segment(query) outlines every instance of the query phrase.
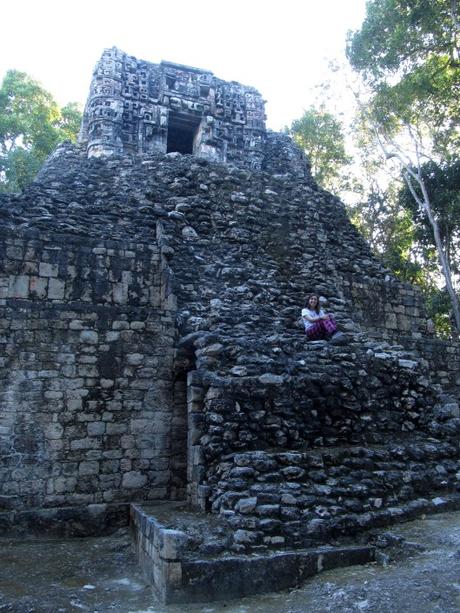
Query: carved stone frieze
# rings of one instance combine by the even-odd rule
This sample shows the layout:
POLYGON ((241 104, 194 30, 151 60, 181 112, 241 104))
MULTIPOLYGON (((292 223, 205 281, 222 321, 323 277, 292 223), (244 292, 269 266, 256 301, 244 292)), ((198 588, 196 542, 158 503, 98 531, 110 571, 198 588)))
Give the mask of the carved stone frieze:
POLYGON ((211 72, 168 62, 153 64, 129 56, 116 48, 105 50, 94 71, 79 141, 86 145, 89 156, 131 153, 166 153, 175 151, 221 162, 228 162, 254 169, 262 169, 266 136, 264 101, 254 88, 216 78, 211 72))

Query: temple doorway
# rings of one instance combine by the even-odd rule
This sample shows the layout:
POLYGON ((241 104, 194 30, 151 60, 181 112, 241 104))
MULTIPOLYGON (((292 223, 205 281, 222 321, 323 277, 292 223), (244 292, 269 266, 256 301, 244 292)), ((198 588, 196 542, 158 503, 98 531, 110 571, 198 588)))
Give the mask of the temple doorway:
POLYGON ((183 154, 195 154, 195 144, 196 138, 201 121, 201 117, 178 112, 170 112, 168 124, 167 147, 167 153, 176 152, 183 154))

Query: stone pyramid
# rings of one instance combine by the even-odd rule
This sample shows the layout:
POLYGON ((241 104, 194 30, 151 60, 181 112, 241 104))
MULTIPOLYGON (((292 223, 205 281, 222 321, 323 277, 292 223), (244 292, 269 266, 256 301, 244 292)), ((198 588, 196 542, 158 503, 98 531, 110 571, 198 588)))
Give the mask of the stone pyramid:
MULTIPOLYGON (((458 506, 459 442, 460 421, 457 401, 460 352, 458 342, 437 340, 427 329, 424 307, 417 290, 400 282, 385 269, 350 222, 341 201, 315 184, 305 157, 286 136, 265 130, 263 104, 256 90, 216 79, 211 73, 169 63, 154 65, 109 49, 96 67, 79 145, 61 144, 23 195, 0 195, 3 240, 0 249, 0 300, 2 335, 2 376, 0 522, 6 533, 35 530, 95 535, 127 523, 130 502, 186 501, 190 508, 219 517, 226 536, 214 547, 216 555, 298 551, 419 514, 458 506), (315 290, 335 316, 348 341, 342 347, 323 341, 307 342, 298 321, 307 293, 315 290)), ((184 569, 193 552, 206 553, 205 545, 177 531, 166 554, 162 528, 150 529, 147 514, 138 507, 132 514, 143 563, 165 602, 190 598, 193 581, 184 569)))

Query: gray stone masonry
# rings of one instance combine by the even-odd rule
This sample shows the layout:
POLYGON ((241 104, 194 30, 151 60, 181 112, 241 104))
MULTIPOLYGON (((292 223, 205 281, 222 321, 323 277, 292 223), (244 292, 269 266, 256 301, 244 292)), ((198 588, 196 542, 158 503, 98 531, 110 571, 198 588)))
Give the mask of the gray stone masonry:
MULTIPOLYGON (((64 145, 48 160, 37 181, 21 196, 2 196, 3 238, 1 247, 2 409, 1 418, 2 462, 1 497, 3 508, 55 507, 184 496, 186 481, 190 499, 198 506, 218 509, 214 473, 224 455, 247 450, 384 443, 388 436, 422 430, 432 435, 438 426, 447 437, 459 406, 439 399, 439 391, 429 382, 430 366, 405 349, 371 338, 368 332, 414 345, 425 338, 425 315, 417 291, 392 279, 349 223, 339 202, 308 180, 288 174, 260 173, 182 155, 90 158, 78 147, 64 145), (351 340, 344 349, 320 342, 307 344, 296 322, 307 291, 319 290, 351 340), (372 318, 367 317, 370 295, 374 296, 372 318), (433 425, 437 413, 446 421, 433 425)), ((455 385, 455 374, 450 368, 458 358, 458 347, 444 343, 431 374, 441 373, 444 382, 455 385)))
POLYGON ((175 151, 194 154, 213 161, 234 162, 253 168, 261 169, 266 136, 264 102, 256 89, 233 82, 229 83, 216 78, 211 72, 168 62, 154 64, 134 58, 116 48, 105 50, 94 71, 89 97, 86 105, 80 139, 86 145, 89 156, 131 153, 164 153, 175 151))
MULTIPOLYGON (((0 347, 0 528, 8 532, 20 513, 58 515, 64 509, 83 509, 114 505, 118 519, 129 502, 186 499, 193 508, 216 515, 228 531, 227 552, 241 554, 328 544, 335 537, 436 508, 437 498, 457 495, 459 479, 458 343, 440 341, 428 333, 425 307, 417 290, 398 281, 384 268, 349 221, 342 203, 314 184, 303 156, 286 136, 269 133, 256 124, 263 140, 234 141, 237 97, 231 98, 226 157, 145 148, 138 113, 156 95, 173 114, 172 98, 161 87, 177 88, 179 105, 184 113, 204 72, 168 65, 148 66, 115 51, 99 64, 79 145, 64 144, 57 148, 30 187, 21 195, 0 195, 0 347), (327 309, 333 311, 347 343, 307 342, 298 320, 308 292, 318 292, 327 309), (102 97, 116 95, 122 97, 103 114, 102 97), (151 71, 147 86, 141 82, 142 70, 151 71), (163 84, 155 94, 155 74, 163 84), (124 106, 129 93, 134 104, 124 106)), ((156 588, 179 581, 179 564, 166 547, 160 555, 169 565, 150 569, 156 588)), ((207 125, 225 127, 225 102, 223 114, 207 125)), ((240 121, 250 121, 248 104, 240 121)), ((209 74, 209 96, 216 82, 209 74)))
POLYGON ((1 454, 0 505, 7 509, 72 506, 120 502, 134 497, 151 498, 170 496, 172 441, 179 424, 169 410, 173 348, 175 310, 165 296, 164 281, 165 268, 156 241, 147 246, 131 243, 99 240, 39 232, 5 230, 2 234, 0 283, 1 293, 0 315, 2 380, 0 424, 1 454))
MULTIPOLYGON (((236 598, 252 594, 298 586, 308 577, 329 569, 373 561, 376 548, 366 545, 362 546, 320 547, 315 549, 279 552, 256 556, 211 556, 199 550, 197 540, 182 530, 172 529, 153 516, 163 507, 144 508, 137 505, 131 505, 131 523, 138 557, 145 577, 155 588, 157 597, 164 603, 186 603, 236 598)), ((213 542, 215 536, 207 525, 208 531, 202 535, 202 541, 213 542)), ((189 515, 187 519, 188 529, 196 523, 196 518, 189 515)), ((177 506, 169 511, 180 516, 182 509, 177 506)))

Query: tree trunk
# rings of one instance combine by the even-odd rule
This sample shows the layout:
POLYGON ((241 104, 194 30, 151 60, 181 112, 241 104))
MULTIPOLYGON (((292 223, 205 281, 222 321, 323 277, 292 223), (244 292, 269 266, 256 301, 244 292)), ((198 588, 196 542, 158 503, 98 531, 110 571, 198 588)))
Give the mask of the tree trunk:
POLYGON ((437 253, 442 273, 446 283, 446 287, 450 298, 455 319, 457 331, 460 331, 460 306, 452 281, 452 277, 449 262, 444 250, 438 224, 432 210, 428 193, 425 184, 421 175, 419 166, 417 175, 406 168, 405 178, 412 195, 417 203, 425 212, 432 228, 434 236, 437 253), (416 192, 412 183, 412 179, 416 180, 422 192, 422 199, 420 199, 416 192))

